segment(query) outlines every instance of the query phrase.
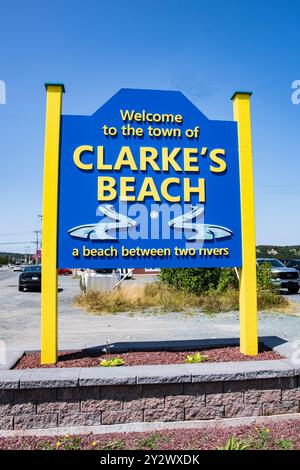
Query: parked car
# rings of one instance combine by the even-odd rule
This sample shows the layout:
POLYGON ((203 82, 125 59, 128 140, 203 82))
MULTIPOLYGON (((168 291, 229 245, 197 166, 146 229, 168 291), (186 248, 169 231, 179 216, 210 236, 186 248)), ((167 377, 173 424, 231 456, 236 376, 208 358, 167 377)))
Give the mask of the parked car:
POLYGON ((287 267, 297 269, 298 272, 300 272, 300 259, 283 259, 279 261, 282 261, 287 267))
POLYGON ((16 265, 15 267, 14 265, 13 271, 15 272, 19 272, 23 271, 23 267, 20 265, 16 265))
POLYGON ((30 289, 37 290, 41 290, 41 265, 31 265, 26 267, 19 277, 19 291, 30 290, 30 289))
POLYGON ((257 263, 258 267, 263 264, 267 264, 270 266, 272 283, 279 289, 288 289, 289 294, 295 294, 299 292, 300 282, 299 273, 296 269, 287 267, 287 266, 277 259, 271 258, 258 258, 257 263))
POLYGON ((67 268, 59 268, 58 270, 58 274, 61 275, 70 275, 72 274, 72 270, 67 268))

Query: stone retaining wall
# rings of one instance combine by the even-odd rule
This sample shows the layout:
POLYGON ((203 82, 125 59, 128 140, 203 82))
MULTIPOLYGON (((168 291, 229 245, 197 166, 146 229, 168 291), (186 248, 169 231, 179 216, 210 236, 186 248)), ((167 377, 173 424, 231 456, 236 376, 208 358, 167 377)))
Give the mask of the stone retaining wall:
POLYGON ((0 430, 15 430, 62 427, 69 426, 93 426, 137 422, 200 420, 255 416, 265 416, 300 412, 300 371, 295 369, 289 361, 260 361, 260 362, 187 365, 126 367, 118 369, 105 370, 99 369, 38 369, 30 371, 5 371, 0 374, 0 430))

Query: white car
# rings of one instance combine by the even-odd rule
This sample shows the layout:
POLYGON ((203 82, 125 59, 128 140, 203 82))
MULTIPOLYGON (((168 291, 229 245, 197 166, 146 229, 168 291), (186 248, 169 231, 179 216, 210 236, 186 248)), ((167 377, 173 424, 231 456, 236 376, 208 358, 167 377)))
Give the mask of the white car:
POLYGON ((293 268, 289 268, 277 259, 271 258, 257 258, 257 265, 258 267, 264 264, 269 264, 270 270, 271 280, 275 287, 282 289, 288 289, 289 294, 297 294, 300 286, 300 282, 299 271, 293 268))
POLYGON ((14 267, 13 270, 14 272, 18 272, 16 271, 21 272, 23 271, 23 267, 22 266, 18 266, 18 265, 14 267))

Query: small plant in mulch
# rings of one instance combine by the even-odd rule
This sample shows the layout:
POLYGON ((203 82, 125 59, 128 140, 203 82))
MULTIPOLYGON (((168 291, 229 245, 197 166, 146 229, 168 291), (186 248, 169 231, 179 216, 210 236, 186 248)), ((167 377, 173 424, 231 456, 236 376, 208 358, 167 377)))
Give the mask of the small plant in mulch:
POLYGON ((101 450, 121 450, 125 448, 125 441, 122 439, 116 439, 114 440, 108 441, 108 442, 101 446, 101 450))
POLYGON ((126 364, 124 360, 123 359, 119 357, 114 357, 116 358, 109 359, 105 359, 101 360, 99 365, 102 367, 115 367, 122 366, 126 364))
POLYGON ((269 428, 255 428, 257 434, 254 440, 253 444, 257 450, 267 450, 270 445, 270 432, 269 428))
POLYGON ((145 448, 154 450, 158 448, 158 444, 162 436, 158 433, 151 433, 150 435, 145 438, 139 439, 135 442, 134 448, 137 450, 141 450, 145 448))
POLYGON ((136 450, 150 449, 151 450, 159 450, 164 448, 164 446, 168 446, 168 444, 172 441, 171 437, 161 432, 154 432, 144 438, 140 438, 134 441, 133 449, 136 450))
POLYGON ((58 439, 57 441, 53 443, 49 442, 42 444, 41 449, 44 450, 80 450, 82 442, 81 438, 76 436, 72 437, 68 435, 58 439))
POLYGON ((277 440, 276 443, 277 448, 281 450, 293 450, 294 448, 294 443, 292 439, 288 438, 284 438, 277 440))
POLYGON ((185 361, 187 363, 199 363, 204 362, 208 360, 208 356, 206 355, 201 354, 201 352, 198 352, 194 354, 187 355, 185 361))
POLYGON ((239 450, 237 451, 244 450, 248 450, 250 446, 246 443, 241 440, 238 439, 233 437, 230 437, 227 441, 224 447, 217 447, 217 450, 239 450))
POLYGON ((106 343, 106 347, 101 350, 104 352, 105 352, 107 358, 102 360, 101 360, 99 365, 102 367, 116 367, 120 366, 125 365, 125 361, 121 358, 119 357, 111 358, 111 348, 115 347, 113 346, 115 345, 110 344, 110 340, 107 340, 106 343))

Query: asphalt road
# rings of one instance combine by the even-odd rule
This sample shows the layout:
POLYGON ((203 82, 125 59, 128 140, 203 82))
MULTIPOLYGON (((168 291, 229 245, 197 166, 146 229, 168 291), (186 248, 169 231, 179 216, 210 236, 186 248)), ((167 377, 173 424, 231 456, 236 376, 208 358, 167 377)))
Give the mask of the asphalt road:
MULTIPOLYGON (((79 281, 70 277, 59 276, 59 286, 61 290, 58 295, 59 301, 59 348, 78 348, 103 344, 108 340, 112 343, 118 341, 144 341, 239 337, 239 324, 237 312, 217 314, 208 316, 199 312, 192 315, 172 313, 158 315, 138 314, 91 315, 73 306, 73 298, 79 291, 79 281)), ((7 350, 19 350, 40 349, 40 292, 18 292, 18 279, 19 273, 0 269, 0 340, 6 341, 7 350)), ((297 316, 292 316, 276 313, 259 313, 259 334, 280 336, 288 340, 300 339, 300 294, 288 297, 296 306, 297 316)))

